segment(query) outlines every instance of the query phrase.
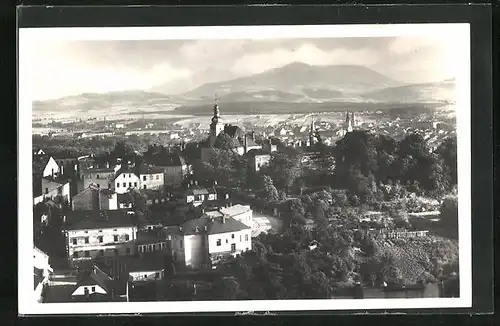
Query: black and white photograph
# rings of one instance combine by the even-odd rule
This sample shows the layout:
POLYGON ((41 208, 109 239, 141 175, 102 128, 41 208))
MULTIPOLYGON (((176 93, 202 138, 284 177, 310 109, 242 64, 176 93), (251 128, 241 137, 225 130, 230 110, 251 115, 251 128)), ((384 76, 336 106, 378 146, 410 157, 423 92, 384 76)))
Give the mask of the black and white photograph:
POLYGON ((19 196, 24 198, 19 208, 19 284, 20 312, 37 314, 108 313, 213 312, 417 308, 460 308, 471 307, 470 92, 470 59, 469 24, 438 24, 96 28, 21 28, 19 32, 19 158, 19 196))

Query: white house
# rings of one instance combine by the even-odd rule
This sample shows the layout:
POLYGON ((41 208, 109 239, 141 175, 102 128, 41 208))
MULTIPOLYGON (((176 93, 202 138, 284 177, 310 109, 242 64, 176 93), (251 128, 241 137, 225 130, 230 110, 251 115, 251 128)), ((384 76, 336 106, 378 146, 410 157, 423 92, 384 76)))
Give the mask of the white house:
POLYGON ((66 228, 66 237, 68 256, 71 263, 88 260, 96 257, 109 256, 122 256, 135 254, 135 241, 137 233, 137 229, 130 217, 126 212, 119 210, 112 210, 110 211, 77 211, 69 212, 65 218, 66 228))
POLYGON ((253 212, 249 205, 244 205, 238 204, 232 206, 226 207, 222 207, 219 211, 223 214, 236 220, 241 222, 250 227, 254 226, 253 225, 253 212))
POLYGON ((49 263, 49 256, 39 249, 35 247, 33 248, 34 282, 34 297, 37 302, 42 302, 42 293, 44 286, 48 283, 50 274, 54 271, 53 270, 49 263))
POLYGON ((206 202, 212 202, 217 200, 218 196, 216 191, 214 187, 207 188, 199 186, 197 181, 193 181, 194 186, 190 186, 185 193, 185 200, 187 204, 191 204, 196 207, 206 202))
POLYGON ((37 157, 33 158, 33 173, 38 177, 57 177, 60 172, 60 168, 56 161, 55 161, 53 157, 47 156, 37 157))
POLYGON ((140 165, 137 170, 135 174, 139 176, 140 182, 140 189, 161 189, 165 185, 164 176, 164 172, 161 168, 150 166, 144 165, 140 165))
POLYGON ((109 301, 115 297, 115 292, 116 292, 114 279, 108 275, 98 267, 94 264, 91 272, 86 274, 77 284, 71 294, 72 299, 78 301, 78 300, 101 301, 109 301))
POLYGON ((114 184, 114 189, 117 194, 122 194, 127 192, 131 189, 139 189, 140 181, 139 177, 133 169, 132 167, 123 166, 115 173, 114 184))
POLYGON ((172 256, 175 262, 179 262, 189 267, 196 268, 204 268, 216 265, 219 260, 224 257, 230 255, 235 256, 243 252, 251 249, 251 228, 243 223, 232 218, 222 217, 211 217, 204 215, 202 217, 188 221, 178 228, 174 230, 170 229, 168 233, 171 243, 172 256))
POLYGON ((162 170, 164 174, 164 184, 175 188, 180 186, 186 177, 192 173, 191 168, 187 163, 184 157, 178 153, 174 152, 160 152, 149 159, 149 163, 154 165, 157 168, 162 170))

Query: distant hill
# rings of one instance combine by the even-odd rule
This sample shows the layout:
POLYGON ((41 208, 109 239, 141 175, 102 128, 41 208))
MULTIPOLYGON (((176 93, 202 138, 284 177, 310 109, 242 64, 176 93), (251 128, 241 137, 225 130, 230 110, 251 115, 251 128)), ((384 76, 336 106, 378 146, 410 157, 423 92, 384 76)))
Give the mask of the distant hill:
POLYGON ((238 78, 221 82, 208 83, 184 94, 186 96, 190 98, 197 98, 201 99, 209 97, 213 98, 215 93, 221 96, 233 93, 268 90, 289 93, 311 97, 320 94, 320 98, 337 97, 342 93, 351 94, 357 94, 382 87, 401 86, 401 83, 363 66, 349 65, 313 66, 303 63, 294 62, 288 65, 250 76, 238 78), (314 94, 315 90, 321 90, 316 94, 314 94), (327 96, 328 92, 333 92, 327 96))
POLYGON ((415 84, 395 87, 389 87, 378 90, 368 92, 361 95, 364 99, 386 102, 384 101, 403 102, 446 102, 451 103, 455 102, 456 96, 456 84, 454 79, 439 82, 415 84))
POLYGON ((119 106, 124 107, 151 106, 158 105, 171 102, 170 98, 164 94, 141 91, 116 91, 118 92, 98 93, 84 93, 79 95, 63 97, 55 100, 37 101, 33 101, 33 111, 65 111, 69 110, 82 111, 101 110, 107 108, 111 108, 119 106))
MULTIPOLYGON (((151 93, 152 92, 160 93, 168 95, 177 95, 185 93, 206 83, 219 82, 225 80, 229 80, 237 77, 234 73, 230 71, 217 69, 213 68, 210 68, 205 70, 198 72, 190 76, 173 80, 156 86, 150 89, 151 93)), ((212 99, 214 96, 212 93, 212 99)))

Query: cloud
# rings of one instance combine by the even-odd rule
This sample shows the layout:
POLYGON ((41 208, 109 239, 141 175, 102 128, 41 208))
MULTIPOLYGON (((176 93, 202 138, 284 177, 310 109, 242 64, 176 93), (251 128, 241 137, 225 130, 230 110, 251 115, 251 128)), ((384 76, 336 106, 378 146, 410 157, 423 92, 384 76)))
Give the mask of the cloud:
POLYGON ((78 94, 84 92, 102 92, 138 89, 148 89, 168 79, 175 79, 189 76, 192 72, 188 69, 176 67, 167 61, 152 63, 147 70, 137 66, 129 65, 114 65, 107 62, 94 62, 80 52, 81 48, 60 44, 49 44, 37 47, 37 56, 33 56, 32 67, 32 86, 33 97, 40 100, 78 94))
POLYGON ((350 64, 371 66, 377 63, 380 59, 378 52, 367 48, 363 48, 351 50, 340 48, 327 51, 320 49, 315 44, 307 43, 296 48, 288 49, 282 48, 271 51, 245 55, 238 59, 232 67, 232 70, 238 73, 247 74, 258 73, 294 62, 302 62, 313 65, 345 65, 350 64))

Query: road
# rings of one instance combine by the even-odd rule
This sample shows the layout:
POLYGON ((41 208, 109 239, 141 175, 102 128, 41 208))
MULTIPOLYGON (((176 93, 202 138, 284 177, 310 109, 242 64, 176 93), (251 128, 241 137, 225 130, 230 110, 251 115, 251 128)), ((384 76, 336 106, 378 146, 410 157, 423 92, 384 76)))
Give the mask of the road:
POLYGON ((270 230, 279 231, 282 225, 282 221, 275 217, 269 215, 263 214, 257 211, 253 211, 253 223, 254 225, 252 229, 252 237, 257 237, 260 233, 264 232, 268 232, 270 230))

